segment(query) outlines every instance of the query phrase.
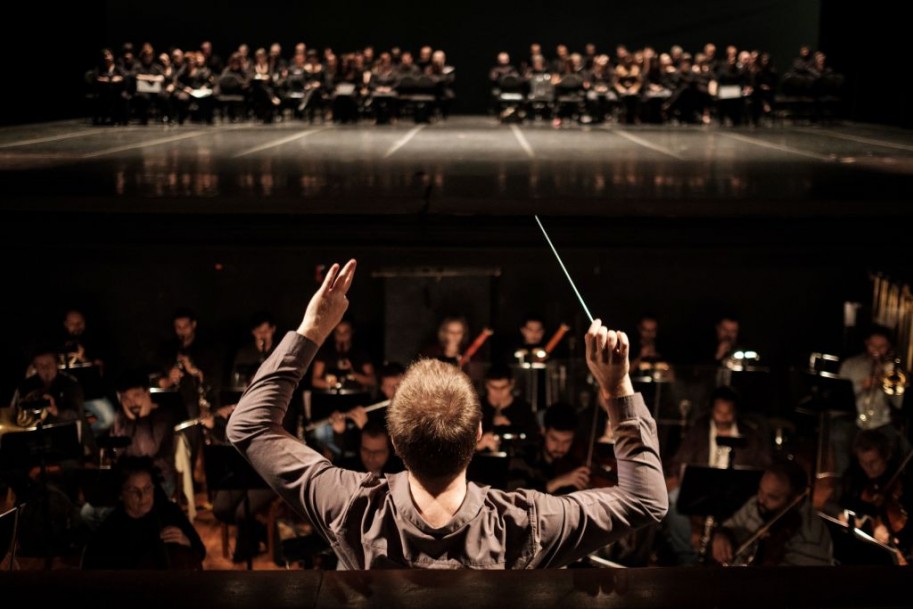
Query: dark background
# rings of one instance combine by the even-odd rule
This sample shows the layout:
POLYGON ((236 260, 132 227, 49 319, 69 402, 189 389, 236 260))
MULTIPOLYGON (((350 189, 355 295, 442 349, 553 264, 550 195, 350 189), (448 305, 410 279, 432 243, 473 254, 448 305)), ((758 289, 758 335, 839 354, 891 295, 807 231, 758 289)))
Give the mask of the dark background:
POLYGON ((898 80, 894 58, 900 56, 905 35, 903 20, 893 17, 895 6, 881 0, 861 5, 813 0, 757 0, 735 3, 722 0, 636 2, 623 5, 586 0, 568 4, 549 2, 506 3, 468 2, 431 4, 426 2, 372 3, 348 2, 318 3, 235 2, 137 3, 93 1, 50 6, 38 2, 17 7, 18 17, 2 20, 4 57, 20 58, 35 69, 16 70, 5 98, 4 124, 80 116, 84 73, 94 65, 100 48, 108 44, 117 49, 127 39, 138 45, 148 39, 160 51, 172 46, 195 49, 204 38, 210 38, 223 59, 242 41, 255 48, 278 40, 287 54, 298 40, 315 47, 330 46, 339 53, 372 44, 380 50, 395 45, 415 50, 424 43, 444 49, 457 71, 458 112, 484 112, 487 95, 487 71, 499 50, 508 50, 517 61, 527 54, 529 42, 539 41, 550 56, 558 41, 580 51, 587 41, 612 54, 618 42, 635 47, 650 44, 661 51, 676 43, 694 52, 710 40, 721 48, 728 44, 770 50, 782 72, 804 42, 828 52, 834 66, 847 74, 846 104, 848 116, 852 119, 910 125, 905 98, 891 83, 898 80), (27 91, 23 96, 8 91, 27 91))

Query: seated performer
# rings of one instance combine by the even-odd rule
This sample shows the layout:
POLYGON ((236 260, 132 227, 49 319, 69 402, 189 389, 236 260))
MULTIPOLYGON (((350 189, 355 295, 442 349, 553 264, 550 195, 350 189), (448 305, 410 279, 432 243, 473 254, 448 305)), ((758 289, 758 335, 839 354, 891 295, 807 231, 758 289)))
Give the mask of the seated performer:
POLYGON ((527 488, 555 494, 560 494, 588 488, 590 480, 589 469, 571 456, 571 449, 574 443, 578 422, 577 415, 571 406, 564 404, 554 404, 545 412, 544 425, 541 435, 541 440, 527 454, 512 460, 511 465, 509 487, 520 488, 527 488))
POLYGON ((403 471, 403 464, 393 453, 389 440, 389 436, 383 424, 377 421, 368 421, 359 429, 358 438, 358 456, 341 460, 338 465, 351 471, 370 473, 378 477, 382 477, 386 474, 403 471))
POLYGON ((771 461, 770 445, 751 423, 740 418, 738 412, 739 396, 730 386, 717 387, 711 396, 711 411, 709 416, 699 418, 689 430, 671 461, 669 485, 670 510, 664 522, 664 531, 668 544, 678 564, 686 565, 696 563, 698 556, 695 546, 694 528, 691 518, 679 512, 676 507, 679 494, 679 484, 682 471, 689 465, 707 466, 724 469, 730 467, 766 467, 771 461), (717 437, 743 436, 746 440, 746 447, 735 450, 717 443, 717 437))
POLYGON ((157 471, 150 458, 123 458, 118 464, 120 503, 104 522, 85 549, 82 567, 86 569, 120 570, 127 569, 152 569, 201 570, 206 553, 205 546, 193 526, 178 506, 167 499, 158 484, 157 471))
POLYGON ((497 428, 511 428, 515 431, 525 433, 527 440, 531 441, 538 435, 539 425, 530 403, 514 395, 515 382, 510 369, 506 366, 495 365, 490 368, 485 376, 485 394, 481 402, 483 435, 492 432, 497 428))
POLYGON ((142 373, 127 372, 118 380, 117 393, 121 408, 116 414, 114 423, 109 431, 110 436, 130 438, 131 442, 124 452, 126 456, 147 457, 153 460, 162 478, 162 486, 167 496, 171 497, 176 487, 174 414, 165 407, 161 407, 152 401, 148 377, 142 373))
POLYGON ((246 386, 256 370, 271 353, 276 345, 274 338, 277 324, 269 313, 261 312, 254 314, 251 318, 249 326, 252 339, 236 353, 232 366, 232 385, 236 387, 246 386))
POLYGON ((58 370, 58 355, 55 348, 47 346, 36 349, 33 355, 30 368, 34 373, 25 379, 19 386, 13 400, 13 417, 20 426, 27 427, 37 424, 40 420, 47 424, 68 421, 83 421, 83 392, 78 382, 71 376, 58 370))
POLYGON ((913 525, 905 515, 913 511, 913 469, 906 460, 907 454, 899 453, 890 437, 879 429, 859 431, 852 445, 854 460, 844 475, 841 507, 853 512, 857 518, 855 525, 870 533, 879 542, 891 545, 908 557, 913 551, 913 525), (904 514, 900 518, 894 514, 904 514))
POLYGON ((790 461, 779 461, 768 467, 761 479, 757 494, 724 523, 722 528, 715 533, 712 542, 713 559, 722 564, 741 564, 735 550, 762 527, 776 519, 765 534, 760 537, 756 549, 745 554, 753 554, 750 564, 761 566, 825 566, 833 564, 833 552, 830 534, 822 520, 814 514, 810 516, 806 504, 801 499, 807 489, 807 476, 800 466, 790 461))
POLYGON ((422 352, 421 356, 437 359, 457 366, 469 339, 469 327, 465 318, 457 316, 447 316, 440 324, 437 334, 437 343, 425 348, 422 352))
POLYGON ((312 386, 319 389, 325 389, 340 385, 353 384, 359 388, 368 389, 373 388, 376 384, 374 368, 368 353, 353 346, 354 331, 352 321, 342 320, 333 330, 333 341, 325 344, 316 357, 312 371, 312 386))
POLYGON ((533 491, 503 492, 466 482, 466 470, 481 432, 481 414, 476 393, 469 379, 456 368, 433 360, 420 360, 408 370, 387 413, 391 441, 407 470, 382 479, 334 467, 321 455, 281 429, 281 421, 291 396, 317 350, 343 316, 349 302, 346 297, 355 273, 354 259, 341 268, 334 264, 309 304, 297 332, 288 334, 257 374, 229 421, 228 437, 267 482, 331 543, 343 569, 394 567, 461 568, 523 568, 563 566, 604 546, 635 528, 661 519, 668 508, 655 426, 641 396, 634 393, 628 373, 628 338, 594 322, 586 336, 587 363, 608 401, 608 411, 615 434, 619 484, 610 488, 578 492, 560 498, 533 491))

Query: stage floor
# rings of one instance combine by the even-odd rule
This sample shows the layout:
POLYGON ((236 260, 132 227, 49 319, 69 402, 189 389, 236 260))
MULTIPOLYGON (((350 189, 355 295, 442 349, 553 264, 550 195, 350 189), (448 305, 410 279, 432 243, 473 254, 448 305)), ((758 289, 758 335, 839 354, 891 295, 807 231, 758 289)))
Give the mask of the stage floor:
POLYGON ((556 216, 651 218, 791 218, 908 216, 913 182, 913 132, 871 125, 787 126, 760 128, 605 126, 500 125, 488 117, 454 117, 445 122, 418 126, 409 122, 388 126, 287 123, 219 125, 93 127, 79 120, 0 129, 0 209, 24 213, 104 211, 119 214, 235 214, 406 215, 419 214, 515 216, 536 212, 556 216))

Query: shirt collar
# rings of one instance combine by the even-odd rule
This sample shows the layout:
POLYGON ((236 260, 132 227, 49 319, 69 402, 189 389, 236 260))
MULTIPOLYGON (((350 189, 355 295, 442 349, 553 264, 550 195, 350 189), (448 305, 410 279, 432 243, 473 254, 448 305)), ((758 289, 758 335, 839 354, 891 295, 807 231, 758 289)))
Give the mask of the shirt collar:
POLYGON ((408 478, 408 473, 404 471, 396 474, 388 474, 386 477, 393 503, 399 516, 423 532, 436 536, 447 535, 458 530, 477 516, 482 507, 489 486, 479 486, 472 482, 468 482, 466 494, 462 504, 449 523, 439 528, 434 528, 422 519, 413 501, 408 478))

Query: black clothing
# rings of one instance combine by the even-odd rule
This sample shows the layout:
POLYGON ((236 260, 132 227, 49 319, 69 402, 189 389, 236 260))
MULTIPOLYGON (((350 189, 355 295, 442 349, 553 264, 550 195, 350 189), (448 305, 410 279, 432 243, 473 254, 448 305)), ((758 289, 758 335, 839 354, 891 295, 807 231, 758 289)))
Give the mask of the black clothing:
POLYGON ((156 497, 155 504, 150 513, 139 519, 131 518, 122 505, 118 506, 102 524, 95 536, 86 547, 83 559, 83 569, 127 570, 132 569, 173 569, 200 568, 206 553, 205 546, 191 523, 177 505, 160 497, 156 497), (160 537, 162 529, 169 526, 177 526, 190 541, 190 548, 177 544, 165 544, 160 537))

